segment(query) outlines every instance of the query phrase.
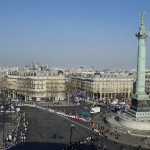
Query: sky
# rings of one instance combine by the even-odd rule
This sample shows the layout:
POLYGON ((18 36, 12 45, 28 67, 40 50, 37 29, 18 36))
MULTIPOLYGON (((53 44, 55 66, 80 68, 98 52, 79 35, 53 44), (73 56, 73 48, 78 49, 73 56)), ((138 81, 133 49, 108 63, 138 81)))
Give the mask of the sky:
MULTIPOLYGON (((138 41, 134 34, 139 30, 141 20, 139 15, 141 12, 145 12, 145 28, 150 30, 150 0, 82 0, 1 0, 0 3, 0 65, 20 66, 24 66, 33 62, 39 61, 40 65, 46 65, 60 67, 77 67, 82 66, 114 69, 112 68, 129 69, 136 68, 137 60, 138 41)), ((146 41, 146 53, 147 57, 146 64, 146 68, 150 69, 150 38, 148 37, 146 41)))

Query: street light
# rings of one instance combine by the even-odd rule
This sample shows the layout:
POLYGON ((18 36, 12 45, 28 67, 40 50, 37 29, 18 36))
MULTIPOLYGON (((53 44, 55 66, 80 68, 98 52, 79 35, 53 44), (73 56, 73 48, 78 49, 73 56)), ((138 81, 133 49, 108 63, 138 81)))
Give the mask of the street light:
POLYGON ((72 124, 70 126, 70 150, 71 150, 71 146, 72 140, 73 128, 74 130, 75 126, 76 125, 72 124))
POLYGON ((11 119, 12 114, 11 116, 12 107, 11 98, 9 98, 10 102, 9 101, 10 105, 9 103, 10 107, 9 110, 10 108, 10 124, 12 120, 11 119))
MULTIPOLYGON (((4 106, 3 106, 3 150, 5 145, 4 142, 5 141, 5 118, 4 117, 5 114, 4 114, 6 112, 4 111, 4 106)), ((4 105, 4 104, 3 104, 4 105)))
POLYGON ((5 123, 6 111, 6 107, 4 102, 3 101, 3 106, 1 106, 1 110, 3 110, 3 115, 2 113, 3 121, 3 150, 5 146, 5 141, 4 143, 5 139, 5 123))

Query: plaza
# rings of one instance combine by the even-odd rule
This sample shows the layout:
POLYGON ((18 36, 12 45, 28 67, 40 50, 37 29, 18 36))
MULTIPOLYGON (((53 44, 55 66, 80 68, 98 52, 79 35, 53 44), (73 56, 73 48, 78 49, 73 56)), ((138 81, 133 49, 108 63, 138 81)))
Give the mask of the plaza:
MULTIPOLYGON (((48 112, 47 110, 47 106, 41 107, 46 109, 45 110, 43 109, 26 106, 21 106, 21 111, 22 111, 26 112, 27 116, 27 121, 29 122, 28 129, 26 136, 26 141, 27 142, 18 144, 15 148, 16 150, 25 149, 40 149, 44 148, 45 150, 51 148, 55 150, 55 149, 59 149, 61 150, 66 147, 69 143, 70 125, 74 124, 77 129, 73 134, 72 138, 72 142, 75 142, 81 139, 85 140, 92 135, 94 135, 94 132, 86 122, 80 120, 72 119, 69 117, 65 117, 61 115, 58 115, 54 112, 64 112, 64 108, 66 113, 68 114, 72 113, 74 114, 78 114, 82 111, 84 111, 84 108, 85 104, 84 103, 80 106, 73 106, 75 105, 69 106, 50 106, 50 109, 54 109, 56 111, 52 112, 48 112)), ((117 150, 121 150, 121 148, 125 148, 130 150, 134 150, 139 148, 139 144, 143 144, 143 148, 141 149, 145 149, 145 150, 149 148, 142 139, 141 137, 137 137, 127 133, 118 131, 121 135, 118 142, 115 138, 115 134, 112 134, 115 132, 116 128, 106 125, 103 119, 103 118, 113 112, 109 113, 103 113, 103 117, 101 117, 99 113, 92 119, 95 125, 99 124, 100 126, 104 126, 104 129, 107 130, 109 129, 108 137, 107 139, 102 136, 99 140, 94 142, 94 148, 92 145, 92 141, 86 141, 86 143, 82 145, 82 149, 89 150, 93 147, 93 149, 97 150, 100 145, 105 145, 108 150, 112 150, 113 149, 117 150)), ((88 107, 86 111, 90 111, 90 105, 88 106, 86 105, 88 107)), ((105 112, 106 108, 104 107, 101 109, 105 112)))

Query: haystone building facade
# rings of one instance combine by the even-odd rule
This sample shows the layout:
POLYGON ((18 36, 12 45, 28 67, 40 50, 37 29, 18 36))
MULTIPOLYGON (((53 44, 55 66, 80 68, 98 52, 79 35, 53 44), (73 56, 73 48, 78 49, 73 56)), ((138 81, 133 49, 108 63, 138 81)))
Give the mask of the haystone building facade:
POLYGON ((63 71, 59 70, 43 70, 40 65, 39 67, 25 69, 20 71, 15 71, 9 72, 7 76, 6 77, 6 88, 10 90, 11 96, 15 99, 22 99, 26 101, 27 100, 41 101, 42 99, 57 100, 64 100, 65 96, 65 90, 64 92, 65 86, 65 76, 63 75, 63 71))
POLYGON ((131 94, 133 90, 133 84, 134 78, 132 74, 120 73, 113 73, 109 72, 105 73, 103 72, 99 72, 101 73, 89 73, 91 74, 85 73, 77 73, 72 75, 71 80, 74 90, 75 88, 78 92, 80 90, 85 91, 86 95, 87 98, 95 100, 98 99, 102 100, 107 99, 119 98, 120 99, 130 100, 131 98, 131 94))
POLYGON ((145 78, 145 92, 150 95, 150 73, 146 73, 145 78))
MULTIPOLYGON (((1 92, 3 88, 4 89, 10 91, 5 93, 8 93, 8 97, 12 97, 14 99, 21 99, 27 101, 32 101, 51 100, 61 100, 68 99, 68 103, 72 94, 81 91, 85 92, 85 100, 99 100, 112 99, 116 98, 118 99, 131 100, 131 94, 134 89, 133 83, 134 84, 136 73, 127 72, 101 71, 79 71, 81 72, 76 71, 67 73, 63 70, 57 69, 51 69, 45 66, 43 67, 38 64, 33 64, 32 66, 19 69, 13 69, 8 71, 2 76, 1 81, 1 92), (5 75, 5 80, 4 78, 5 75)), ((147 94, 150 94, 150 74, 146 73, 145 89, 147 94)))

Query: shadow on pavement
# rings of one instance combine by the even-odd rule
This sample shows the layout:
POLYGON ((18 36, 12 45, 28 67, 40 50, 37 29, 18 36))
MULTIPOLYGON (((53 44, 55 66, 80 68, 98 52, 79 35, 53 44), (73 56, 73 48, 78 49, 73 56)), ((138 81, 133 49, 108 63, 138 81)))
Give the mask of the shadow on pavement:
MULTIPOLYGON (((66 148, 67 145, 65 144, 56 143, 42 142, 24 142, 26 143, 21 143, 15 146, 17 147, 14 147, 14 150, 63 150, 61 149, 66 148)), ((81 146, 81 150, 96 150, 96 147, 95 146, 90 144, 91 145, 86 144, 88 145, 83 145, 81 146)))
POLYGON ((56 143, 42 142, 27 142, 25 143, 21 143, 15 146, 17 147, 13 148, 16 150, 60 150, 64 147, 66 146, 64 144, 56 143))

